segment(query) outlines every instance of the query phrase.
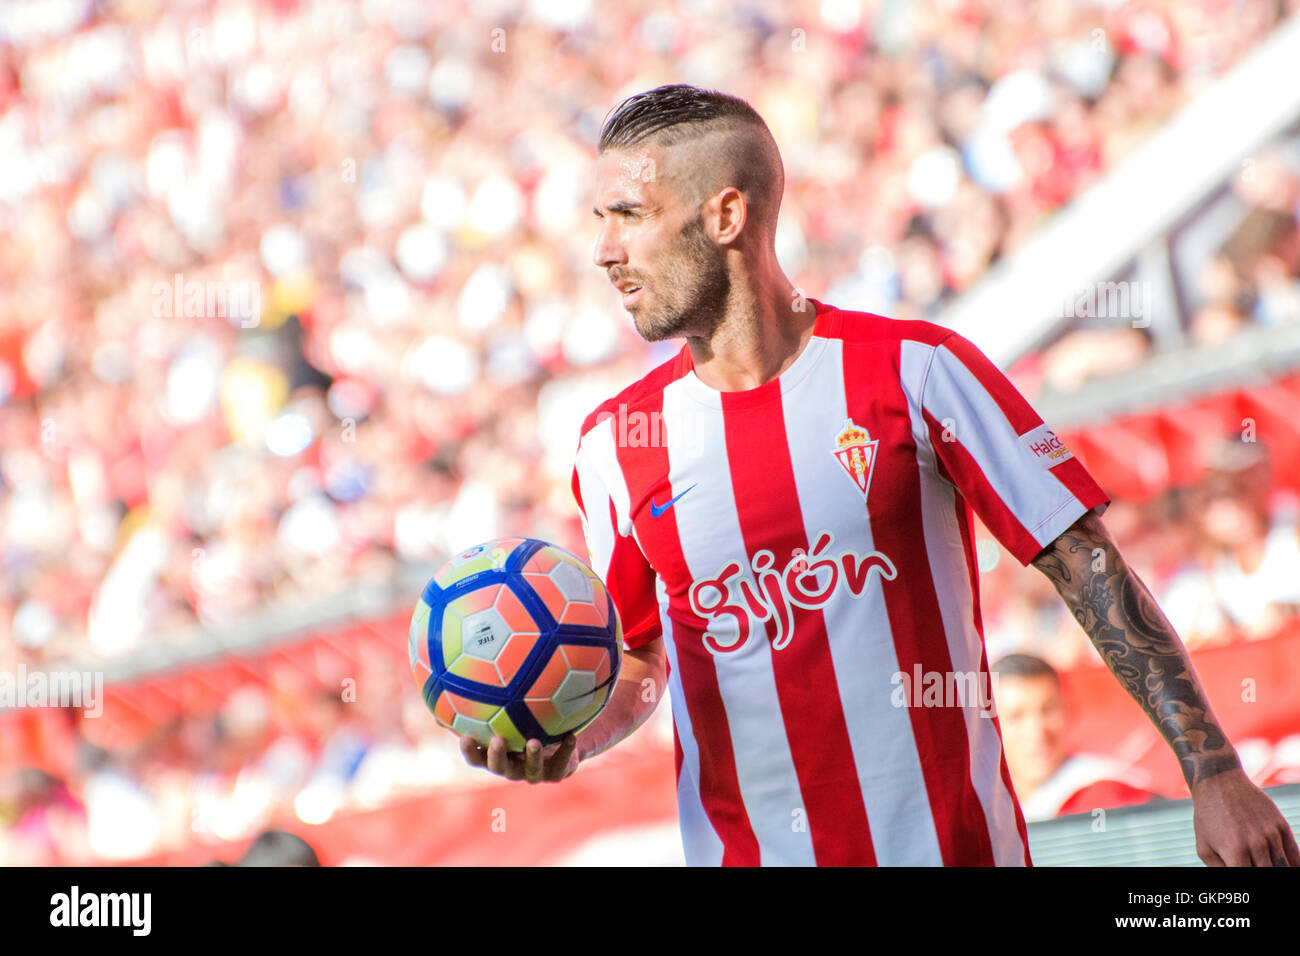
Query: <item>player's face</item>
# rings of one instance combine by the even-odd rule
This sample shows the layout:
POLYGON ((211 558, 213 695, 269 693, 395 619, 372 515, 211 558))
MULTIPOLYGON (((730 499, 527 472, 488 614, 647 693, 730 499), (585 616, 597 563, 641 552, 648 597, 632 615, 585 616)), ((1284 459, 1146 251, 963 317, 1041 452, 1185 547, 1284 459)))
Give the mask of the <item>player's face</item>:
POLYGON ((1059 687, 1051 677, 1017 677, 1001 675, 997 683, 997 709, 1008 765, 1014 784, 1026 793, 1030 792, 1050 776, 1068 756, 1066 744, 1067 716, 1059 687))
POLYGON ((719 323, 729 286, 722 250, 707 237, 699 207, 684 201, 671 184, 671 156, 660 147, 605 151, 597 161, 594 211, 601 227, 592 253, 595 264, 604 269, 619 291, 640 335, 649 342, 690 335, 708 336, 719 323))

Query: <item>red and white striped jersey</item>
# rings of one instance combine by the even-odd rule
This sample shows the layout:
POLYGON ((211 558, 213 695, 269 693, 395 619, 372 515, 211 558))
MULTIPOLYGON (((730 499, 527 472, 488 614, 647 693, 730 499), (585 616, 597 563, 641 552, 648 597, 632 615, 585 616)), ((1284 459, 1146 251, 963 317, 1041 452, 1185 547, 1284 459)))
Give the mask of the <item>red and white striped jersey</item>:
POLYGON ((970 510, 1025 565, 1085 512, 1110 500, 1004 376, 969 341, 937 325, 840 310, 809 299, 817 314, 813 337, 780 378, 750 390, 720 393, 694 375, 689 347, 598 408, 583 424, 573 478, 594 570, 605 580, 621 616, 628 649, 664 639, 675 730, 679 816, 688 864, 1024 865, 1030 862, 1022 813, 1011 786, 996 717, 991 713, 970 510))

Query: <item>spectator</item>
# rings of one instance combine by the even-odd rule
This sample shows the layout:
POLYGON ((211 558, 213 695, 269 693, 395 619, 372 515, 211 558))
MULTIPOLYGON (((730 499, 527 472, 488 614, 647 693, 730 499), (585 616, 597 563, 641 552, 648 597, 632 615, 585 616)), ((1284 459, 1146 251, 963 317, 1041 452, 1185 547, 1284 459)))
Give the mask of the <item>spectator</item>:
POLYGON ((243 856, 235 865, 243 867, 292 866, 319 867, 321 864, 315 852, 307 842, 294 834, 281 830, 266 830, 257 836, 243 856))
POLYGON ((87 815, 85 806, 73 796, 64 782, 38 768, 27 767, 14 774, 5 789, 9 791, 10 817, 0 844, 0 866, 84 865, 91 860, 92 849, 87 831, 87 815))
POLYGON ((1229 439, 1218 447, 1207 482, 1200 490, 1190 516, 1199 538, 1199 552, 1171 582, 1166 610, 1176 628, 1181 625, 1190 644, 1230 640, 1237 630, 1250 639, 1274 636, 1286 620, 1300 611, 1300 526, 1293 511, 1281 510, 1270 517, 1266 499, 1268 462, 1267 451, 1261 444, 1229 439))
POLYGON ((1159 796, 1144 787, 1141 776, 1109 758, 1069 750, 1067 740, 1069 718, 1056 671, 1044 661, 1031 655, 1011 654, 994 663, 996 701, 1008 768, 1026 820, 1030 821, 1146 802, 1159 796))

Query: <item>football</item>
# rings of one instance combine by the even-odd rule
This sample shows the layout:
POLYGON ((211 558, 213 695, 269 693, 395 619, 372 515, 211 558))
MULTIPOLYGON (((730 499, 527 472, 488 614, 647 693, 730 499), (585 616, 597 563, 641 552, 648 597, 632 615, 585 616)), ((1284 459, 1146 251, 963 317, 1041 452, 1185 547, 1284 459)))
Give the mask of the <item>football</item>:
POLYGON ((512 751, 522 751, 530 738, 549 745, 588 725, 602 710, 617 679, 622 659, 622 628, 612 601, 600 579, 582 560, 556 545, 530 538, 504 538, 474 546, 448 561, 427 584, 412 616, 409 639, 410 666, 424 700, 440 725, 485 745, 499 733, 512 751))

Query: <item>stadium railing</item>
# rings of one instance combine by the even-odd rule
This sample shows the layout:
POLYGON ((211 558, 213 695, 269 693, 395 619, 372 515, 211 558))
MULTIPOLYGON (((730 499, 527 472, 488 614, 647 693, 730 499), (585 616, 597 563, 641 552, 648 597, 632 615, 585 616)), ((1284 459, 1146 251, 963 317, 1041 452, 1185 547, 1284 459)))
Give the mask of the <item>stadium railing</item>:
MULTIPOLYGON (((1095 811, 1031 823, 1028 827, 1031 855, 1036 866, 1126 867, 1131 866, 1180 867, 1203 865, 1196 853, 1191 799, 1162 801, 1131 807, 1095 811)), ((1300 783, 1264 788, 1278 806, 1294 832, 1300 835, 1300 783)))

